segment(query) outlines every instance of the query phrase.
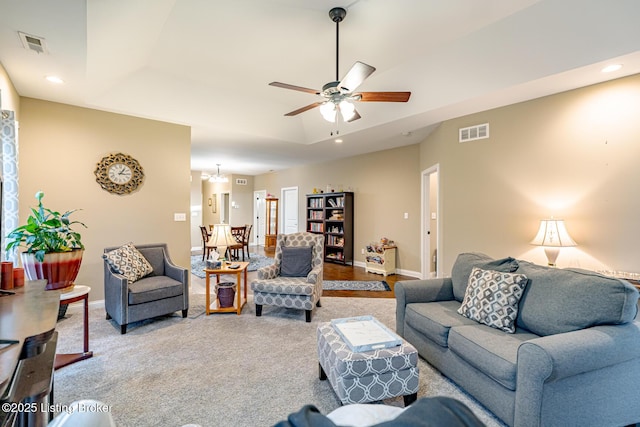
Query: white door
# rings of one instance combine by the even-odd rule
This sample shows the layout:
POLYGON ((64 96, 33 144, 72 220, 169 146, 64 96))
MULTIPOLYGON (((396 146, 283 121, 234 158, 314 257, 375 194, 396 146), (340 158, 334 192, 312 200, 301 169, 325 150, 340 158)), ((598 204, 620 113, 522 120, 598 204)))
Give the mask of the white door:
POLYGON ((254 220, 253 229, 254 231, 253 236, 255 245, 263 245, 266 225, 265 221, 267 221, 265 217, 266 213, 265 208, 266 190, 260 190, 258 191, 254 191, 254 220))
POLYGON ((425 279, 440 276, 440 262, 441 256, 440 251, 439 218, 440 214, 439 207, 439 165, 436 165, 422 172, 422 200, 421 237, 422 255, 421 266, 422 278, 425 279))
POLYGON ((281 209, 282 215, 281 214, 282 221, 280 227, 283 231, 284 234, 289 234, 298 232, 298 187, 290 187, 281 189, 282 211, 281 209))

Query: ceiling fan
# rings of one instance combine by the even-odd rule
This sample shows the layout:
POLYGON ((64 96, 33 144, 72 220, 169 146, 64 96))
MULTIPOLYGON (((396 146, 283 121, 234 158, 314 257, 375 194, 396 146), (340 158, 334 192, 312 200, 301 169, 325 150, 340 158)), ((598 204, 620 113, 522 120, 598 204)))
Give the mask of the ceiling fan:
POLYGON ((329 11, 329 16, 336 25, 336 81, 326 83, 321 90, 317 90, 273 81, 269 85, 323 96, 324 100, 318 101, 285 114, 285 116, 294 116, 319 106, 320 112, 327 121, 335 122, 338 110, 345 122, 351 122, 361 118, 352 102, 407 102, 412 92, 354 92, 376 69, 371 66, 359 61, 354 64, 341 81, 339 78, 339 23, 346 17, 346 9, 337 6, 329 11))

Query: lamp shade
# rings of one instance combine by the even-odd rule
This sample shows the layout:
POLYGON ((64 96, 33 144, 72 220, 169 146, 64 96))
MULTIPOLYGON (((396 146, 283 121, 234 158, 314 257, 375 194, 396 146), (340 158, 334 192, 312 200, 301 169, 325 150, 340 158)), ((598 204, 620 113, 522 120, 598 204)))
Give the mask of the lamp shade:
POLYGON ((577 244, 570 236, 567 231, 563 220, 559 219, 548 219, 546 220, 541 220, 537 234, 530 243, 534 245, 550 247, 567 247, 576 246, 577 244))
POLYGON ((325 101, 319 108, 322 116, 326 120, 330 122, 334 122, 336 117, 336 106, 333 102, 329 101, 325 101))
POLYGON ((237 242, 233 236, 231 232, 231 226, 227 224, 215 224, 210 238, 207 245, 216 247, 219 254, 223 255, 228 247, 237 244, 237 242))

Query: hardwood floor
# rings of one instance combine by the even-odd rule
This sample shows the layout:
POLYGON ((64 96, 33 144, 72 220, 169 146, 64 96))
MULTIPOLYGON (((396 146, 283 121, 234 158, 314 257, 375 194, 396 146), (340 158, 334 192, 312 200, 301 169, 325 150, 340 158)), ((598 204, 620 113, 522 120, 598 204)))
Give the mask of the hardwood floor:
MULTIPOLYGON (((409 280, 416 279, 416 277, 396 274, 385 276, 379 274, 367 273, 363 267, 351 266, 325 262, 324 269, 323 280, 352 280, 375 281, 385 281, 391 289, 390 291, 329 291, 327 290, 323 291, 323 296, 342 297, 357 297, 380 298, 394 298, 394 294, 393 290, 396 282, 402 280, 409 280)), ((263 247, 252 247, 251 252, 260 253, 266 256, 273 257, 275 251, 265 251, 263 247)))

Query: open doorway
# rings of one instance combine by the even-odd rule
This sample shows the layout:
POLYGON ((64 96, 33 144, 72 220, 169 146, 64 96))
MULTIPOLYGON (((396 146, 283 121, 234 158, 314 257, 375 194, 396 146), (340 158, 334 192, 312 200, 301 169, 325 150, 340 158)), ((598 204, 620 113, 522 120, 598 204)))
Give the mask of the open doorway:
POLYGON ((230 224, 230 195, 227 191, 227 193, 220 193, 220 222, 223 224, 230 224))
POLYGON ((254 192, 254 220, 253 229, 256 231, 253 233, 254 239, 254 245, 264 245, 264 239, 266 223, 264 222, 266 221, 265 217, 266 213, 265 208, 266 190, 259 190, 254 192))
POLYGON ((440 208, 439 210, 440 188, 439 165, 437 164, 422 172, 421 192, 422 196, 421 235, 421 251, 422 255, 421 264, 422 279, 432 278, 440 276, 440 260, 441 256, 440 245, 441 240, 440 225, 440 208))

